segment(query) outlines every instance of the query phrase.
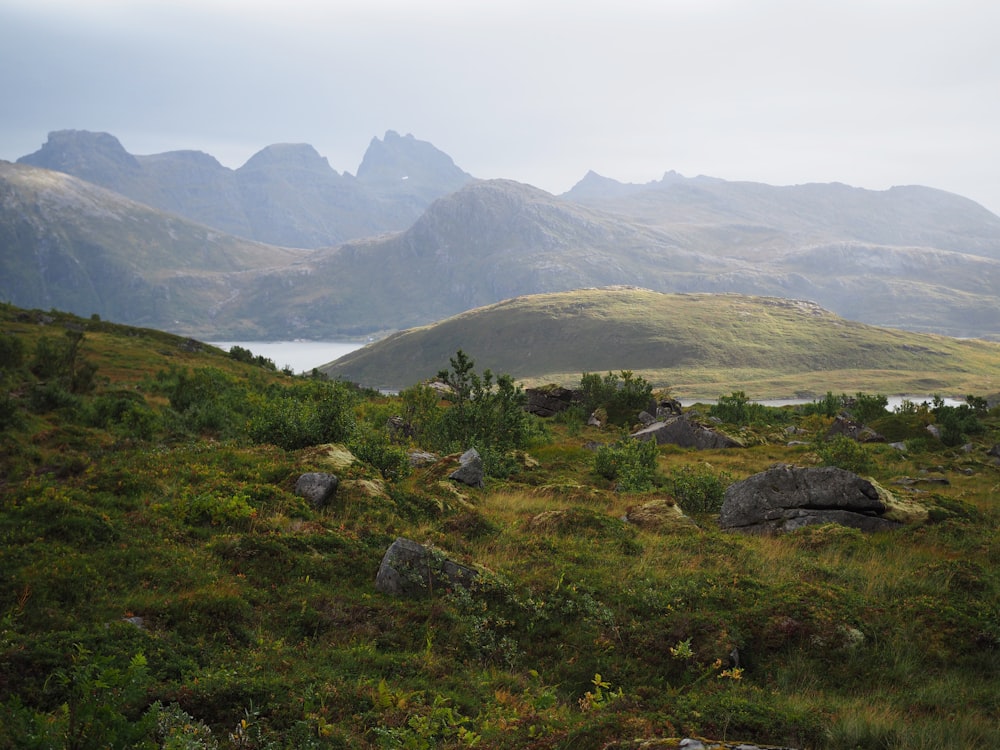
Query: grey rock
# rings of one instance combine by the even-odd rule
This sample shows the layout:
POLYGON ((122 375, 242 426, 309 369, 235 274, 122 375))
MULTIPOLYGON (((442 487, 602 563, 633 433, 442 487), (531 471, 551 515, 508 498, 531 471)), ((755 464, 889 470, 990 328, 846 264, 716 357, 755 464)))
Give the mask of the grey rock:
POLYGON ((572 406, 581 402, 582 398, 581 392, 555 385, 551 385, 540 388, 529 388, 525 389, 526 402, 524 408, 528 412, 541 417, 550 417, 567 410, 572 406))
POLYGON ((827 437, 834 437, 839 435, 843 435, 857 441, 862 443, 885 442, 886 438, 869 427, 841 415, 838 415, 833 424, 827 433, 827 437))
POLYGON ((378 591, 391 596, 414 598, 430 595, 435 591, 443 591, 452 586, 472 587, 478 574, 475 569, 450 560, 441 552, 400 536, 389 547, 383 557, 376 578, 375 586, 378 591))
POLYGON ((987 455, 998 458, 1000 458, 1000 444, 996 444, 987 451, 987 455))
POLYGON ((686 414, 661 421, 656 422, 632 434, 632 438, 640 440, 654 440, 659 444, 669 443, 684 447, 692 447, 700 449, 713 449, 737 447, 742 447, 742 443, 720 431, 704 426, 692 420, 686 414))
POLYGON ((459 459, 460 467, 449 475, 449 479, 453 480, 472 487, 481 488, 484 486, 484 472, 482 458, 474 448, 472 448, 463 453, 459 459))
POLYGON ((435 454, 430 452, 415 450, 408 452, 408 459, 410 466, 415 468, 427 466, 437 462, 440 458, 435 454))
POLYGON ((811 524, 836 523, 869 532, 891 529, 902 525, 881 517, 887 509, 876 488, 868 481, 851 472, 833 467, 802 467, 779 465, 731 485, 727 490, 719 518, 720 528, 763 534, 791 531, 811 524))
POLYGON ((933 438, 940 439, 941 434, 940 430, 937 425, 927 425, 926 429, 931 435, 933 438))
POLYGON ((296 483, 295 494, 307 500, 313 508, 320 509, 329 504, 339 485, 339 480, 335 475, 323 472, 309 472, 300 476, 296 483))

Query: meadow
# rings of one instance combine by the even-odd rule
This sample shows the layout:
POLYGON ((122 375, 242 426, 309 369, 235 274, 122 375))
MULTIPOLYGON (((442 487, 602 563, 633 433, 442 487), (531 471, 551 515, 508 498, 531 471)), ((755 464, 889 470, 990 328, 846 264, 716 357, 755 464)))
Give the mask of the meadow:
POLYGON ((629 373, 577 379, 591 385, 586 405, 545 421, 521 411, 522 388, 507 376, 480 371, 460 354, 440 364, 452 396, 416 384, 393 397, 317 376, 295 376, 246 351, 225 352, 160 332, 4 305, 0 318, 0 748, 627 748, 658 739, 665 748, 691 736, 804 748, 983 748, 1000 746, 1000 465, 1000 410, 979 393, 957 408, 933 402, 886 410, 877 393, 833 394, 797 407, 765 407, 737 392, 685 409, 742 441, 745 447, 701 452, 666 445, 638 451, 626 436, 649 385, 629 373), (868 535, 837 525, 812 526, 781 536, 746 536, 719 531, 716 521, 725 486, 777 463, 840 465, 866 474, 919 511, 898 531, 868 535), (413 539, 481 572, 475 588, 442 587, 410 600, 381 594, 373 584, 383 554, 397 536, 413 539), (341 480, 331 505, 315 508, 293 491, 300 474, 331 471, 341 480), (474 445, 483 456, 487 474, 482 489, 448 480, 456 454, 474 445), (860 417, 888 441, 866 444, 827 436, 839 413, 860 417), (415 449, 436 452, 439 461, 414 468, 407 457, 415 449), (587 426, 591 406, 609 418, 605 427, 587 426))

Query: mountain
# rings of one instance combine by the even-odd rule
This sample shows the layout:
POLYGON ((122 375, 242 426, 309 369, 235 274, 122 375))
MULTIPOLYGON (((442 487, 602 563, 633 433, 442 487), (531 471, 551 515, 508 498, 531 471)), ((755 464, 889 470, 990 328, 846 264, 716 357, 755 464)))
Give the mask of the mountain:
MULTIPOLYGON (((270 268, 233 269, 199 281, 207 290, 168 329, 206 338, 332 338, 377 335, 425 324, 519 295, 628 284, 663 292, 733 293, 810 300, 839 315, 862 322, 961 337, 1000 338, 1000 218, 973 202, 943 191, 914 186, 871 191, 838 184, 781 187, 667 173, 662 180, 644 185, 628 185, 591 173, 562 197, 510 180, 472 180, 432 145, 390 132, 371 143, 356 177, 335 172, 310 145, 278 144, 262 150, 237 170, 227 170, 206 154, 179 152, 151 157, 132 157, 109 135, 54 134, 40 155, 136 194, 146 190, 148 204, 186 202, 207 216, 216 201, 241 210, 229 212, 239 236, 292 237, 296 246, 310 245, 349 227, 360 238, 298 254, 275 250, 270 268), (372 195, 391 222, 375 226, 369 209, 372 195), (379 229, 393 223, 404 228, 392 233, 379 229), (438 191, 448 192, 419 210, 438 191)), ((17 298, 22 305, 79 308, 77 299, 40 294, 40 281, 26 277, 17 298)), ((9 261, 28 274, 37 250, 30 235, 10 234, 2 252, 22 259, 9 261)), ((105 252, 128 256, 132 240, 127 233, 98 232, 105 252)), ((68 210, 45 219, 56 234, 67 221, 75 232, 94 218, 85 212, 71 219, 68 210)), ((161 235, 164 264, 175 255, 170 234, 161 235)), ((110 305, 93 310, 106 315, 117 309, 110 305)), ((133 272, 143 278, 143 265, 137 262, 133 272)), ((146 325, 146 317, 122 320, 146 325)), ((17 211, 4 221, 19 222, 17 211)))
POLYGON ((775 251, 796 250, 815 244, 845 241, 875 245, 927 247, 1000 259, 1000 218, 969 199, 939 190, 918 186, 895 187, 879 192, 836 183, 795 185, 778 187, 754 182, 733 182, 707 177, 687 178, 669 171, 661 181, 640 185, 619 183, 591 172, 562 197, 573 202, 606 211, 647 225, 672 228, 687 227, 697 231, 713 228, 701 238, 710 248, 730 243, 736 253, 746 257, 771 256, 775 251))
POLYGON ((40 308, 56 307, 82 315, 97 314, 106 318, 173 331, 205 325, 219 301, 239 293, 241 280, 257 270, 287 264, 307 253, 239 239, 124 198, 119 194, 65 174, 24 165, 0 161, 0 298, 16 305, 40 308))
MULTIPOLYGON (((279 319, 296 321, 293 336, 332 336, 420 326, 457 313, 519 295, 613 285, 634 285, 665 292, 728 292, 812 300, 838 314, 864 322, 965 337, 1000 336, 1000 308, 995 295, 1000 286, 1000 259, 932 247, 874 245, 859 241, 833 241, 835 230, 799 239, 776 218, 769 227, 736 228, 719 224, 648 223, 557 197, 533 187, 507 180, 477 181, 435 202, 411 228, 400 234, 323 249, 289 267, 253 279, 254 287, 220 312, 215 324, 244 320, 259 314, 271 316, 265 327, 277 326, 279 319), (770 245, 766 253, 753 245, 764 236, 770 245), (272 301, 283 296, 280 310, 272 301), (294 286, 294 296, 281 292, 294 286)), ((988 214, 976 230, 987 239, 995 216, 988 214)), ((948 224, 942 219, 937 230, 945 247, 948 224)))
POLYGON ((889 393, 986 392, 995 387, 995 374, 1000 366, 1000 344, 890 330, 845 320, 810 302, 737 295, 665 294, 643 289, 618 287, 526 296, 475 309, 429 326, 399 332, 318 368, 329 376, 384 389, 403 389, 432 376, 461 348, 482 368, 507 373, 525 382, 573 385, 583 373, 631 370, 658 386, 670 386, 676 397, 713 397, 744 389, 757 397, 799 395, 813 398, 829 390, 851 392, 866 389, 889 393))
POLYGON ((434 199, 458 189, 472 178, 432 145, 388 130, 383 140, 373 138, 356 177, 336 171, 308 144, 275 144, 262 149, 237 170, 227 169, 211 156, 197 151, 176 151, 147 156, 132 156, 111 134, 72 130, 53 131, 39 151, 21 158, 17 162, 66 173, 118 192, 132 199, 234 235, 279 245, 311 249, 408 227, 434 199))

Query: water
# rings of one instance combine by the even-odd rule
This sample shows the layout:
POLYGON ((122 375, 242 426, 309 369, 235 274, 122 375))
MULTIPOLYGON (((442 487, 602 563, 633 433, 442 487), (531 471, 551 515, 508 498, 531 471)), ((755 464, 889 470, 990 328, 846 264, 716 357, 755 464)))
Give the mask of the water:
POLYGON ((288 368, 297 373, 309 372, 314 368, 322 366, 364 346, 364 342, 335 342, 301 341, 241 341, 207 342, 227 352, 235 345, 250 350, 254 355, 263 356, 273 361, 278 369, 288 368))

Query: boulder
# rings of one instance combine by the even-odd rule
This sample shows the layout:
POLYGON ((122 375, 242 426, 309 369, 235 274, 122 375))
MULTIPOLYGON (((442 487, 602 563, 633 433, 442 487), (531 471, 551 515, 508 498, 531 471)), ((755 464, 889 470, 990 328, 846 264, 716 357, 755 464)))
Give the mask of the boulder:
POLYGON ((693 447, 699 449, 712 449, 738 447, 743 447, 739 441, 717 430, 705 426, 692 420, 686 415, 681 415, 656 422, 633 433, 630 437, 640 440, 654 440, 659 444, 669 443, 684 447, 693 447))
POLYGON ((440 551, 399 536, 389 547, 383 557, 376 578, 375 586, 378 591, 391 596, 415 598, 430 595, 435 591, 442 592, 454 586, 472 587, 479 573, 475 569, 450 560, 440 551))
POLYGON ((473 447, 461 455, 459 459, 460 467, 449 475, 449 479, 465 484, 472 487, 481 488, 484 486, 484 472, 482 458, 473 447))
POLYGON ((834 467, 803 467, 779 465, 731 485, 727 489, 718 524, 724 529, 767 534, 794 530, 812 524, 835 523, 869 532, 886 530, 899 527, 900 523, 884 517, 889 508, 879 491, 871 482, 851 472, 834 467))
POLYGON ((408 462, 411 467, 418 468, 431 465, 435 463, 439 460, 439 456, 430 452, 417 450, 413 450, 408 453, 408 462))
POLYGON ((577 391, 553 384, 535 388, 525 388, 526 402, 524 408, 528 412, 541 417, 550 417, 567 410, 572 406, 581 402, 581 393, 577 391))
POLYGON ((335 475, 323 472, 310 472, 301 475, 296 483, 295 494, 307 500, 313 508, 320 509, 329 504, 339 485, 339 480, 335 475))
POLYGON ((828 439, 839 435, 843 435, 861 443, 886 442, 886 438, 869 427, 843 416, 839 415, 835 419, 827 434, 828 439))

